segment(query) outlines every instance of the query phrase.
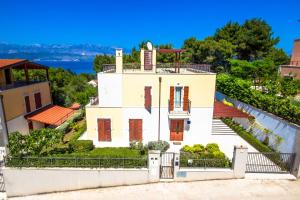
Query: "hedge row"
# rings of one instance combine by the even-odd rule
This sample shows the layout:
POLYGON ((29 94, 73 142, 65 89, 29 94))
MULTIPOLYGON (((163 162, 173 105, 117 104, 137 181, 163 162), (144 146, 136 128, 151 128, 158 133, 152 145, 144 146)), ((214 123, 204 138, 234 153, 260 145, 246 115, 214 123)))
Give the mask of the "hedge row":
POLYGON ((292 102, 288 99, 282 98, 277 96, 264 94, 259 91, 251 89, 251 82, 236 78, 231 76, 227 74, 221 74, 217 76, 217 90, 225 94, 230 98, 239 100, 245 103, 274 114, 280 117, 289 121, 300 125, 300 108, 292 104, 292 102))
POLYGON ((238 124, 236 123, 231 119, 227 118, 223 118, 222 121, 226 124, 232 129, 240 136, 244 139, 256 149, 260 152, 273 152, 273 150, 271 148, 264 144, 249 132, 247 131, 242 127, 238 124))

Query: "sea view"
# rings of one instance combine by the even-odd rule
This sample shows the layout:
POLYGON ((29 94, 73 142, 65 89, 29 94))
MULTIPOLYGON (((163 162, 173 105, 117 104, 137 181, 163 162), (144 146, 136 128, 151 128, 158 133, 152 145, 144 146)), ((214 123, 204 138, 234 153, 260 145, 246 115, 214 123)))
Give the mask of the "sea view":
POLYGON ((93 61, 38 61, 36 62, 45 65, 49 67, 56 67, 56 68, 60 67, 66 69, 68 69, 77 74, 84 73, 94 73, 93 66, 93 61))

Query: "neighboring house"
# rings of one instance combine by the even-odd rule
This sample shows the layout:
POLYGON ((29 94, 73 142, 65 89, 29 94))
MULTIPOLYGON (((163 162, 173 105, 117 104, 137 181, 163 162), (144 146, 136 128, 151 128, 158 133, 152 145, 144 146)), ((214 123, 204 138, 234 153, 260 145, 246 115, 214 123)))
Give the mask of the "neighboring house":
POLYGON ((294 42, 294 46, 290 63, 289 65, 281 65, 279 69, 279 71, 282 76, 289 77, 294 77, 300 79, 300 39, 296 39, 294 42))
POLYGON ((1 138, 0 146, 4 146, 7 141, 8 133, 18 131, 24 134, 28 134, 30 130, 32 130, 50 126, 57 126, 66 120, 66 119, 74 110, 52 105, 52 101, 49 84, 48 71, 48 67, 26 60, 20 59, 0 59, 0 126, 1 124, 0 133, 0 140, 1 138), (30 71, 31 70, 44 70, 45 77, 32 77, 30 71), (18 70, 22 70, 24 75, 23 80, 15 80, 13 70, 18 70))
POLYGON ((150 51, 141 49, 141 64, 123 64, 122 59, 122 49, 116 49, 116 64, 104 66, 104 72, 98 73, 98 83, 102 82, 98 87, 98 98, 93 98, 86 108, 87 130, 84 138, 93 140, 95 146, 99 147, 110 146, 129 146, 131 141, 140 141, 144 143, 151 141, 163 140, 169 141, 172 147, 180 147, 185 144, 207 144, 211 135, 212 127, 215 87, 216 74, 210 72, 210 66, 197 64, 181 64, 179 61, 175 63, 156 63, 156 53, 176 53, 176 58, 180 58, 181 50, 154 49, 150 51))
POLYGON ((88 84, 94 87, 97 87, 98 85, 98 81, 96 80, 92 80, 88 82, 88 84))

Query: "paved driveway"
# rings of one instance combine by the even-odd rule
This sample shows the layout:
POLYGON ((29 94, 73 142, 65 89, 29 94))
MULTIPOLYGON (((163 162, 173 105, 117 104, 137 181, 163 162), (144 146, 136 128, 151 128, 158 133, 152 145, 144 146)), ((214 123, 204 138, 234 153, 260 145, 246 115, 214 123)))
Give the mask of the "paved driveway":
POLYGON ((277 199, 300 200, 300 181, 276 180, 253 180, 241 179, 239 180, 225 180, 205 181, 180 183, 172 182, 152 184, 145 185, 127 186, 107 188, 94 189, 77 191, 60 193, 45 194, 41 195, 22 197, 24 198, 10 198, 16 200, 29 200, 33 199, 38 200, 75 200, 80 199, 99 200, 103 199, 108 200, 120 199, 153 200, 167 199, 178 200, 184 199, 188 200, 211 199, 229 200, 262 199, 268 199, 272 200, 277 199))

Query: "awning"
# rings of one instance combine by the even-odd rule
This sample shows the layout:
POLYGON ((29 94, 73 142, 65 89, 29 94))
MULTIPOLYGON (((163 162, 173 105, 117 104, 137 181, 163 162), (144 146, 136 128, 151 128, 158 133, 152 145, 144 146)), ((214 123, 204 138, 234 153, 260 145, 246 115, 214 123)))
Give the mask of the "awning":
POLYGON ((214 118, 234 118, 232 117, 241 118, 247 118, 251 117, 250 115, 234 107, 226 105, 221 102, 215 101, 214 106, 214 112, 213 114, 214 118))
POLYGON ((31 113, 24 117, 28 120, 35 121, 46 124, 57 126, 61 125, 64 122, 73 114, 74 110, 70 109, 71 108, 66 108, 55 105, 51 105, 46 107, 45 107, 35 112, 31 113))

